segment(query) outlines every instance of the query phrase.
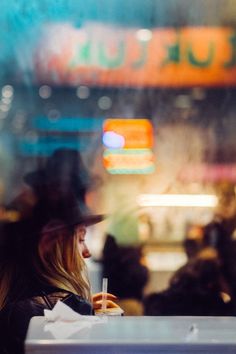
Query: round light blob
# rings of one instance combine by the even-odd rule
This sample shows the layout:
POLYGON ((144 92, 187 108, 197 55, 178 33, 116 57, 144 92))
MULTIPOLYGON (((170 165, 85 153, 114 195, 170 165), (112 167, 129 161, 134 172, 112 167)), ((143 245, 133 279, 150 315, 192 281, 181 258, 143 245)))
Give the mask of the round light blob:
POLYGON ((110 109, 112 105, 112 101, 110 97, 106 96, 101 96, 103 97, 99 98, 98 103, 99 108, 103 110, 107 110, 110 109))
POLYGON ((48 99, 51 95, 52 94, 52 90, 50 86, 46 85, 42 85, 39 89, 39 93, 40 97, 44 99, 48 99))
POLYGON ((14 90, 12 86, 10 85, 5 85, 4 87, 3 85, 2 92, 2 96, 6 98, 11 98, 13 96, 14 92, 14 90))
POLYGON ((61 116, 59 111, 56 109, 51 109, 50 111, 49 109, 48 116, 49 120, 52 121, 57 121, 60 117, 61 116))
POLYGON ((136 34, 137 39, 141 41, 147 41, 151 40, 152 36, 152 31, 148 29, 141 29, 137 31, 136 34))
POLYGON ((123 148, 125 144, 125 140, 123 136, 116 133, 112 131, 108 131, 103 134, 103 144, 108 148, 123 148))
POLYGON ((78 87, 76 91, 76 94, 78 98, 83 99, 87 99, 90 95, 90 91, 88 87, 86 86, 85 86, 82 85, 78 87))

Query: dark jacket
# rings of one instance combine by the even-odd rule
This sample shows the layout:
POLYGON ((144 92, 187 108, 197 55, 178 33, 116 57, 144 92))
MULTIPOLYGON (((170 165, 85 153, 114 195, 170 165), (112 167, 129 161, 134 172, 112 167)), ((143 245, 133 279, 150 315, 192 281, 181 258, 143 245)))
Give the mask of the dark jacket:
POLYGON ((79 296, 64 290, 58 289, 53 289, 43 292, 39 295, 17 301, 18 302, 12 302, 5 306, 0 312, 0 331, 1 335, 0 346, 0 354, 20 354, 24 353, 24 342, 30 320, 33 316, 44 316, 44 309, 52 309, 58 300, 63 302, 75 311, 83 315, 93 315, 93 310, 91 304, 79 296))

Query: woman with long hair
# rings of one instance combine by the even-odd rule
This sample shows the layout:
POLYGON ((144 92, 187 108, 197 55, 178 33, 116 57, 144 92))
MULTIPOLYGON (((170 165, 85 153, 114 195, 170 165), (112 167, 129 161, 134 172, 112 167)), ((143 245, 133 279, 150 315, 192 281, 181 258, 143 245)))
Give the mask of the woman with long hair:
MULTIPOLYGON (((92 295, 84 259, 90 257, 90 253, 86 245, 86 227, 98 223, 104 219, 104 215, 91 215, 86 208, 82 208, 78 196, 72 193, 56 193, 51 184, 49 189, 42 188, 32 203, 32 198, 17 199, 17 203, 11 205, 18 213, 18 220, 1 225, 0 250, 0 331, 1 335, 0 348, 0 353, 19 354, 23 353, 24 341, 30 319, 34 316, 44 316, 44 309, 52 309, 58 300, 63 302, 77 312, 83 315, 92 315, 95 309, 101 308, 102 298, 102 293, 92 295)), ((113 294, 107 294, 107 307, 119 307, 112 300, 117 299, 113 294)))

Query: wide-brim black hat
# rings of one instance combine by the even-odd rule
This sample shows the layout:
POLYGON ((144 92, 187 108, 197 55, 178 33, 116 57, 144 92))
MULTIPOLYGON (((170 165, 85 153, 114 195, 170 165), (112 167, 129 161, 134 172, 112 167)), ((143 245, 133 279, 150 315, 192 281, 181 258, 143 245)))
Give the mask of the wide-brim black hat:
POLYGON ((90 226, 98 223, 104 220, 107 216, 104 214, 93 214, 90 210, 84 203, 73 196, 60 196, 56 199, 52 198, 48 194, 39 200, 32 206, 27 208, 24 201, 25 195, 24 193, 21 198, 17 198, 17 202, 11 204, 11 210, 15 210, 17 217, 15 221, 9 223, 21 226, 24 225, 33 233, 40 233, 44 227, 49 223, 53 225, 52 221, 56 221, 55 226, 47 229, 48 232, 57 230, 62 227, 73 227, 78 225, 90 226), (59 225, 65 225, 60 227, 59 225))
MULTIPOLYGON (((89 210, 80 206, 77 200, 71 200, 60 198, 56 204, 51 202, 50 200, 42 200, 36 203, 33 207, 30 214, 24 215, 18 209, 18 220, 1 223, 1 237, 0 242, 1 246, 0 255, 3 259, 8 257, 20 259, 25 256, 27 257, 38 244, 45 234, 56 233, 61 230, 71 230, 72 235, 75 227, 82 225, 86 227, 97 224, 106 218, 106 214, 93 214, 89 212, 89 210)), ((55 238, 55 234, 51 236, 55 238)))
POLYGON ((64 218, 47 220, 49 221, 48 222, 45 229, 43 226, 40 232, 42 234, 45 232, 49 233, 50 232, 54 232, 64 228, 67 227, 71 228, 82 225, 86 226, 91 226, 96 224, 102 221, 106 218, 106 214, 97 214, 93 215, 89 215, 77 216, 79 217, 72 219, 71 217, 69 220, 64 218))

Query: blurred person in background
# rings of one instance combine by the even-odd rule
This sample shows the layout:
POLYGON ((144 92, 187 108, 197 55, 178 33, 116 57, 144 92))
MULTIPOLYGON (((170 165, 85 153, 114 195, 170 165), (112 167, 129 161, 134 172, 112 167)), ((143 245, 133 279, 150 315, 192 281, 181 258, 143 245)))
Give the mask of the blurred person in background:
POLYGON ((108 277, 109 292, 114 293, 118 298, 117 303, 121 306, 124 311, 124 315, 130 316, 134 315, 138 316, 143 314, 143 302, 142 304, 144 288, 147 284, 149 277, 149 272, 147 267, 143 263, 143 257, 142 250, 139 246, 118 245, 115 238, 111 235, 107 235, 104 246, 102 259, 103 269, 103 277, 108 277))
POLYGON ((203 246, 203 227, 200 225, 191 225, 187 227, 186 236, 183 243, 183 246, 188 259, 190 259, 196 256, 202 248, 203 246))
MULTIPOLYGON (((218 258, 221 269, 222 277, 222 285, 224 289, 223 293, 230 297, 233 305, 233 313, 236 314, 236 261, 235 263, 236 255, 236 241, 234 235, 235 235, 236 217, 234 213, 224 215, 218 214, 214 216, 213 220, 204 226, 197 225, 193 225, 189 228, 188 228, 186 237, 184 241, 184 248, 187 255, 188 259, 192 259, 206 253, 210 250, 215 253, 217 258, 218 258)), ((231 205, 231 211, 233 209, 231 205)))
POLYGON ((233 306, 233 310, 234 316, 236 313, 236 241, 234 238, 234 225, 235 221, 230 219, 221 218, 217 218, 209 223, 204 227, 203 240, 203 250, 210 247, 216 251, 219 260, 221 265, 221 269, 224 280, 224 285, 225 291, 231 298, 233 306))
MULTIPOLYGON (((66 174, 68 183, 65 190, 60 182, 61 176, 53 175, 51 179, 46 179, 46 170, 26 175, 25 180, 33 186, 33 193, 23 193, 12 202, 10 207, 18 212, 18 219, 14 222, 5 222, 1 226, 0 283, 0 309, 1 353, 18 354, 23 353, 23 345, 30 319, 34 316, 44 316, 44 309, 52 309, 58 300, 62 301, 78 313, 88 315, 93 314, 94 310, 101 307, 102 293, 92 296, 84 258, 91 257, 85 241, 86 227, 102 221, 105 216, 100 214, 92 215, 84 203, 83 205, 84 195, 79 193, 79 186, 76 190, 70 178, 70 173, 66 174)), ((107 307, 119 307, 113 301, 116 297, 108 293, 107 307)))
MULTIPOLYGON (((200 232, 194 232, 194 238, 187 237, 184 244, 186 252, 189 256, 189 258, 205 254, 210 250, 215 253, 219 263, 221 275, 221 285, 222 289, 221 293, 224 299, 231 303, 231 312, 234 316, 236 312, 236 241, 234 236, 236 228, 236 217, 235 188, 233 184, 223 182, 217 186, 218 190, 217 192, 219 200, 219 205, 212 220, 204 226, 200 226, 200 232)), ((196 227, 194 227, 195 231, 196 231, 196 227)))
POLYGON ((169 287, 164 291, 157 293, 148 294, 144 300, 145 315, 158 316, 162 315, 165 316, 227 316, 232 315, 232 304, 229 297, 227 298, 223 295, 224 288, 222 284, 222 277, 221 266, 216 252, 212 249, 209 249, 188 261, 187 264, 182 267, 175 273, 170 281, 169 287))

